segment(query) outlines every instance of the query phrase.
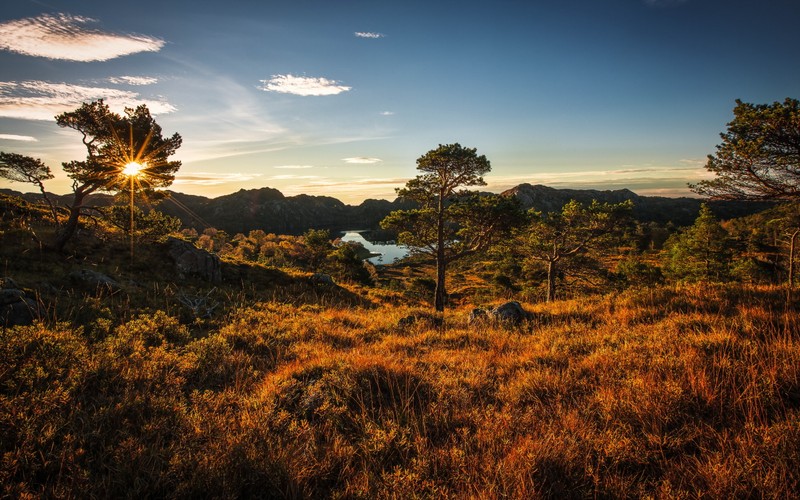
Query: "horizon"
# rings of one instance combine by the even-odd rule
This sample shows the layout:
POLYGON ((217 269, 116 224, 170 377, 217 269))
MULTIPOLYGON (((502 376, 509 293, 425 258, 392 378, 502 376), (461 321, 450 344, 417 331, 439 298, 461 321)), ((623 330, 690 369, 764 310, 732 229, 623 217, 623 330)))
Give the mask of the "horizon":
MULTIPOLYGON (((184 140, 174 159, 184 162, 170 190, 214 198, 244 189, 275 188, 287 196, 302 194, 331 196, 353 205, 367 199, 394 199, 395 190, 417 174, 415 160, 439 144, 457 142, 486 156, 493 165, 484 190, 497 193, 525 182, 561 189, 628 189, 642 196, 695 197, 686 184, 710 177, 704 166, 730 120, 735 101, 770 103, 799 95, 800 68, 791 64, 800 34, 792 24, 800 13, 800 6, 788 0, 770 2, 706 0, 571 1, 568 5, 537 2, 408 2, 401 5, 358 1, 342 6, 316 0, 303 5, 230 1, 223 9, 181 1, 163 5, 147 0, 130 6, 85 0, 49 4, 28 0, 0 6, 0 150, 41 158, 57 177, 45 184, 50 192, 69 192, 70 182, 59 165, 86 156, 78 133, 59 128, 52 117, 101 97, 115 110, 146 103, 167 136, 177 132, 184 140)), ((0 187, 23 192, 28 186, 0 179, 0 187)))
MULTIPOLYGON (((337 199, 347 205, 356 206, 368 200, 387 201, 391 202, 396 200, 397 196, 390 198, 378 198, 370 197, 362 199, 356 203, 331 195, 302 193, 288 194, 273 186, 262 186, 249 188, 240 188, 234 191, 211 196, 184 192, 176 190, 171 187, 163 190, 170 192, 184 195, 204 197, 211 200, 235 194, 242 191, 246 192, 267 189, 276 190, 287 198, 298 196, 329 197, 337 199)), ((557 190, 598 191, 604 192, 629 191, 640 197, 688 198, 701 199, 704 198, 690 191, 686 194, 667 196, 660 194, 643 194, 624 187, 611 189, 561 187, 529 182, 523 182, 504 190, 472 189, 478 191, 499 194, 526 184, 535 187, 542 187, 557 190)), ((41 192, 34 189, 23 190, 1 185, 0 189, 5 189, 31 195, 41 196, 41 192)), ((56 193, 48 191, 47 194, 60 197, 65 196, 70 196, 72 192, 56 193)), ((92 195, 113 195, 112 193, 105 191, 98 191, 92 195)))

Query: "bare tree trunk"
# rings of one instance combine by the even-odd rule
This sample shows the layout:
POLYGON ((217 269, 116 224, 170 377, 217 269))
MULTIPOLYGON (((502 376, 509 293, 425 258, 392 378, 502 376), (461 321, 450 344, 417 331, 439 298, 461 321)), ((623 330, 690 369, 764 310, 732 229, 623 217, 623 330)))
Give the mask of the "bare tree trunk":
POLYGON ((55 226, 58 228, 60 224, 55 207, 46 192, 44 185, 40 180, 36 182, 40 190, 43 198, 47 204, 50 210, 55 226))
POLYGON ((72 237, 76 231, 83 206, 84 199, 89 193, 80 188, 75 190, 72 204, 67 222, 57 231, 53 245, 53 248, 60 252, 72 237))
POLYGON ((551 302, 555 300, 556 288, 556 280, 557 276, 556 261, 554 260, 548 261, 547 286, 547 292, 546 301, 551 302))
POLYGON ((790 242, 788 270, 788 285, 787 292, 788 300, 791 301, 793 295, 795 276, 795 263, 796 241, 799 234, 800 236, 800 229, 796 229, 792 234, 790 242))
POLYGON ((444 208, 442 195, 440 196, 439 203, 439 212, 437 218, 437 254, 436 259, 437 273, 437 277, 435 293, 435 310, 438 312, 443 312, 444 308, 446 292, 445 291, 445 281, 446 261, 444 235, 444 216, 443 212, 444 208))

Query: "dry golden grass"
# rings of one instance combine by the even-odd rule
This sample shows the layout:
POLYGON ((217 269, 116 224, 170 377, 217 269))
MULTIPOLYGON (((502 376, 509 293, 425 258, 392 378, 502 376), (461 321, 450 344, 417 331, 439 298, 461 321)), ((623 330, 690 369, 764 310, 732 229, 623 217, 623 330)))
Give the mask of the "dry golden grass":
POLYGON ((499 498, 641 497, 666 498, 797 497, 800 486, 800 321, 796 309, 787 310, 779 289, 697 285, 692 287, 633 290, 617 295, 525 306, 535 317, 521 327, 467 323, 468 308, 448 312, 442 325, 423 319, 403 328, 398 320, 419 310, 393 303, 392 296, 347 289, 361 300, 295 303, 280 299, 243 303, 215 322, 185 325, 166 312, 133 317, 98 338, 70 325, 20 327, 0 333, 0 482, 5 496, 130 497, 499 498))

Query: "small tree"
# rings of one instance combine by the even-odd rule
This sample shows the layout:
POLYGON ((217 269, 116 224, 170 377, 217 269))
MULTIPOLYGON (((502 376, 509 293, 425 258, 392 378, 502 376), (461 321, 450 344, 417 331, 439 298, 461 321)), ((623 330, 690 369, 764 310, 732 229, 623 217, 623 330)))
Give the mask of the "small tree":
MULTIPOLYGON (((134 236, 151 240, 156 240, 164 236, 177 232, 181 229, 181 222, 179 218, 170 216, 156 210, 151 210, 147 212, 142 211, 139 207, 134 207, 134 236)), ((106 218, 109 223, 122 231, 129 236, 131 229, 129 207, 119 205, 115 205, 110 208, 106 214, 106 218)))
POLYGON ((13 181, 30 183, 36 185, 40 190, 43 198, 49 207, 54 222, 58 227, 59 223, 57 214, 54 206, 47 194, 44 185, 44 181, 54 178, 49 167, 47 166, 39 159, 14 153, 10 153, 0 152, 0 177, 13 181))
POLYGON ((329 230, 323 229, 309 229, 303 235, 303 241, 308 253, 308 263, 311 269, 316 272, 329 254, 334 250, 331 240, 331 235, 329 230))
POLYGON ((558 276, 565 270, 565 263, 583 257, 591 250, 600 249, 609 243, 613 236, 621 234, 630 220, 633 205, 630 200, 617 204, 599 203, 596 199, 588 206, 583 205, 575 200, 571 200, 558 212, 543 214, 539 212, 530 212, 530 225, 516 237, 518 251, 522 252, 524 259, 546 263, 547 269, 547 289, 546 298, 548 302, 554 300, 556 296, 558 276))
POLYGON ((671 237, 667 244, 666 263, 665 270, 671 278, 691 281, 721 281, 727 279, 731 260, 730 244, 728 240, 728 233, 720 224, 716 217, 706 204, 702 204, 698 217, 693 225, 686 230, 671 237))
POLYGON ((155 122, 146 106, 141 105, 134 109, 126 108, 123 116, 111 111, 103 100, 86 103, 76 110, 58 115, 55 120, 59 126, 76 130, 82 134, 82 141, 88 153, 85 160, 62 163, 64 170, 72 180, 73 198, 67 221, 58 233, 54 243, 55 248, 61 250, 74 234, 80 219, 90 207, 85 204, 87 196, 95 192, 112 192, 132 195, 138 193, 153 197, 155 189, 169 186, 174 179, 174 173, 179 169, 181 162, 167 160, 181 145, 182 139, 177 133, 170 137, 164 137, 160 126, 155 122), (126 175, 124 168, 133 161, 144 167, 136 177, 126 175))
POLYGON ((475 148, 465 148, 457 143, 440 146, 417 159, 417 169, 423 173, 409 181, 403 189, 398 189, 398 196, 418 203, 419 208, 392 212, 381 223, 382 227, 396 232, 400 243, 410 246, 413 251, 430 255, 436 262, 436 284, 434 304, 436 311, 443 312, 445 302, 445 276, 448 263, 485 249, 501 234, 508 231, 518 218, 519 210, 516 200, 495 195, 478 196, 459 189, 465 187, 486 185, 482 177, 491 170, 490 162, 482 155, 478 156, 475 148))

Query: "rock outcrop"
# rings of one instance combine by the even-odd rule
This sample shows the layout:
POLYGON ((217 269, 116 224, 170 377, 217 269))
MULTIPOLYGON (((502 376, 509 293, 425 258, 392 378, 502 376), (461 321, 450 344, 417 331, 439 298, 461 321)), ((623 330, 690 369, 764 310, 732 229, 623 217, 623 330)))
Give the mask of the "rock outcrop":
POLYGON ((169 237, 166 242, 168 254, 173 261, 179 277, 185 278, 191 275, 212 283, 218 283, 222 281, 222 267, 219 257, 195 246, 191 243, 174 237, 169 237))
POLYGON ((510 301, 496 307, 487 309, 477 308, 473 309, 469 316, 469 323, 472 324, 491 321, 509 325, 518 325, 525 321, 530 319, 531 314, 524 310, 520 303, 516 301, 510 301))
POLYGON ((0 327, 7 327, 19 325, 30 325, 34 320, 42 317, 43 312, 37 301, 27 297, 25 292, 17 287, 19 286, 10 278, 0 278, 0 327))

